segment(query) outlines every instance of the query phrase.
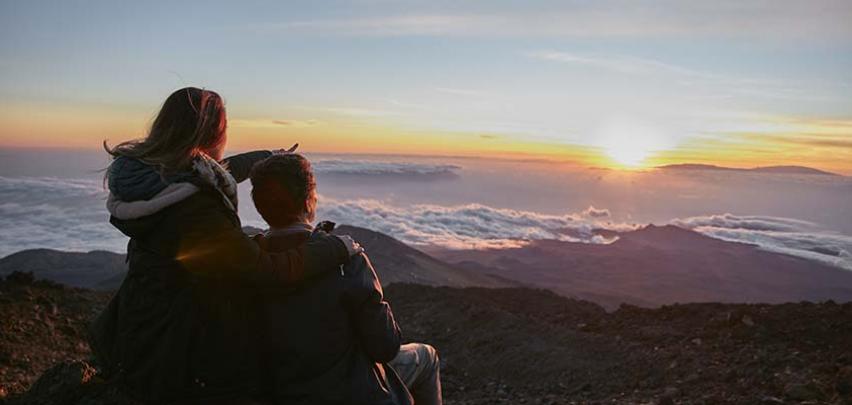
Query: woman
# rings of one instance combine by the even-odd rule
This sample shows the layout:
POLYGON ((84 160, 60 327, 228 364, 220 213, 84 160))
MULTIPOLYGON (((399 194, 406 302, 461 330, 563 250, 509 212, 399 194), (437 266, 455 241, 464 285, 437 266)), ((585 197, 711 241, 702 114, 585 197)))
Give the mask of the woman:
POLYGON ((257 338, 248 329, 256 316, 249 306, 253 290, 286 287, 346 262, 359 247, 347 237, 341 238, 320 232, 314 233, 305 248, 273 254, 262 252, 254 241, 243 234, 237 212, 237 182, 246 179, 253 163, 270 155, 269 151, 252 152, 221 161, 227 138, 225 108, 217 93, 196 88, 183 88, 168 96, 146 138, 119 144, 113 148, 103 146, 114 158, 105 176, 110 190, 107 206, 112 224, 130 238, 127 259, 130 269, 118 292, 91 327, 90 345, 103 372, 137 398, 156 401, 193 400, 234 397, 257 391, 258 377, 257 338))

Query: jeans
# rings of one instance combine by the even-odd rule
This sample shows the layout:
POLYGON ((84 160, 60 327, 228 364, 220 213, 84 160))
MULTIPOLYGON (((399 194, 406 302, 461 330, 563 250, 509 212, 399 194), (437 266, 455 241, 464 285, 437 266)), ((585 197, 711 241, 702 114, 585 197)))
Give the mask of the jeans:
POLYGON ((416 405, 442 405, 442 398, 440 376, 440 363, 437 352, 432 346, 420 343, 411 343, 402 345, 398 354, 389 364, 397 373, 411 393, 416 405))

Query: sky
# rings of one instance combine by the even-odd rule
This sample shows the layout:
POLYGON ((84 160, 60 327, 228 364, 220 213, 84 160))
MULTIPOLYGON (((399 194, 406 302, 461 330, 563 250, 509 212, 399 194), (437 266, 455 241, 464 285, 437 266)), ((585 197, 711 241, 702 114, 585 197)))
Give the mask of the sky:
POLYGON ((218 91, 226 100, 229 117, 229 149, 279 148, 297 142, 308 152, 520 157, 573 161, 587 166, 632 169, 672 163, 703 163, 729 166, 804 165, 852 176, 852 1, 430 1, 426 2, 371 0, 296 2, 255 1, 223 2, 0 1, 0 147, 97 148, 105 138, 113 143, 141 136, 164 99, 172 90, 191 85, 218 91))

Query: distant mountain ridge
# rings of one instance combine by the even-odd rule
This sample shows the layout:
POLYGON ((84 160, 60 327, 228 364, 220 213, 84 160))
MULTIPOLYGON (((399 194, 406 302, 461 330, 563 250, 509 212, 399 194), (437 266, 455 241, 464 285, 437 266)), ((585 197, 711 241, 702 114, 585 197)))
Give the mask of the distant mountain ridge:
POLYGON ((839 174, 804 166, 788 165, 768 166, 749 168, 736 168, 713 165, 705 164, 697 164, 687 163, 685 164, 675 164, 659 166, 656 168, 667 170, 696 170, 719 171, 753 172, 758 173, 791 174, 817 175, 840 176, 839 174))
POLYGON ((827 300, 852 301, 852 272, 801 258, 762 250, 754 245, 725 241, 672 225, 662 226, 650 225, 635 231, 620 233, 617 241, 607 245, 547 240, 534 241, 524 247, 499 250, 458 250, 430 249, 429 253, 445 261, 470 270, 488 272, 532 286, 549 289, 561 295, 589 300, 613 309, 623 302, 649 307, 680 302, 759 302, 772 303, 827 300))

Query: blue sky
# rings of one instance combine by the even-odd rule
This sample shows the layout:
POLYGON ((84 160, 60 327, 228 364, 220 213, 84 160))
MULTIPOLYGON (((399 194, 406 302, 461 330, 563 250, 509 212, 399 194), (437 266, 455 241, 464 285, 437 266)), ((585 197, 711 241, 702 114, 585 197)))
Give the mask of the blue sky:
MULTIPOLYGON (((352 127, 380 127, 408 133, 485 134, 518 143, 529 142, 599 148, 620 157, 614 143, 643 151, 632 158, 644 159, 663 151, 677 151, 683 156, 714 148, 707 156, 739 156, 744 148, 757 159, 766 159, 782 145, 836 145, 806 156, 784 149, 782 158, 797 163, 850 157, 852 137, 852 3, 845 1, 609 1, 591 2, 433 1, 429 2, 364 0, 324 2, 210 2, 0 1, 0 103, 8 112, 0 115, 0 145, 58 144, 78 146, 130 128, 141 128, 168 92, 188 84, 217 89, 227 100, 233 131, 262 145, 261 127, 277 120, 303 127, 326 126, 324 133, 361 134, 352 127), (65 127, 81 141, 72 143, 56 135, 54 130, 65 127), (22 115, 38 121, 56 121, 35 126, 23 121, 22 115)), ((464 138, 459 142, 475 152, 479 141, 464 138)), ((828 166, 847 170, 837 161, 828 166)))

